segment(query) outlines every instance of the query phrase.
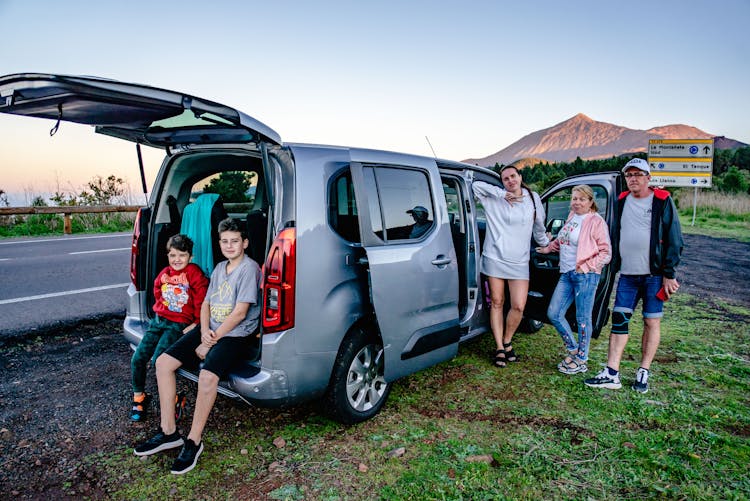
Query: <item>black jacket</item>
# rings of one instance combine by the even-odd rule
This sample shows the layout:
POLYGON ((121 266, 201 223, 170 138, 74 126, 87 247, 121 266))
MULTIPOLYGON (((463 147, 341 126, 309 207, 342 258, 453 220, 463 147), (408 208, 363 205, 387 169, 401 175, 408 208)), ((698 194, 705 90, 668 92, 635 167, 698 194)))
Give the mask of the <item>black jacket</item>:
MULTIPOLYGON (((664 276, 671 279, 675 278, 675 268, 679 264, 683 245, 682 233, 677 211, 668 191, 659 189, 653 189, 654 194, 651 219, 650 256, 650 270, 652 275, 664 276)), ((619 259, 619 245, 621 222, 624 205, 630 191, 621 192, 617 205, 616 225, 613 248, 619 259)))

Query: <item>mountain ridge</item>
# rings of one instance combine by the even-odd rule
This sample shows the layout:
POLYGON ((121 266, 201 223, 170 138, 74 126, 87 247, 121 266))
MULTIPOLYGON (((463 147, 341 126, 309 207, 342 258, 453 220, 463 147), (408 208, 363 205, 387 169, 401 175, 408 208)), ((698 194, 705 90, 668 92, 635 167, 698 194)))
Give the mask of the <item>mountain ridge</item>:
POLYGON ((646 130, 632 129, 614 124, 594 120, 581 112, 573 117, 548 128, 528 134, 504 149, 485 157, 467 159, 462 162, 489 167, 499 164, 506 165, 528 158, 535 158, 551 162, 571 162, 577 157, 587 160, 608 158, 628 153, 646 152, 649 139, 700 139, 717 138, 716 148, 734 148, 747 145, 737 141, 705 132, 695 127, 682 124, 675 124, 656 126, 646 130))

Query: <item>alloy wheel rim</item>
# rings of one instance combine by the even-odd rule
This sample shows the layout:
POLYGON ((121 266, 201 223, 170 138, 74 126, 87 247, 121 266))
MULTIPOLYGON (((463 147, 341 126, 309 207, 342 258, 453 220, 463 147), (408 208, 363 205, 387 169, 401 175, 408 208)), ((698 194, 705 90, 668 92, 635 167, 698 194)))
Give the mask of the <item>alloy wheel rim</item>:
POLYGON ((382 399, 388 386, 383 375, 383 349, 373 344, 369 344, 361 349, 353 359, 348 371, 346 389, 347 399, 352 408, 360 412, 368 411, 378 404, 382 399))

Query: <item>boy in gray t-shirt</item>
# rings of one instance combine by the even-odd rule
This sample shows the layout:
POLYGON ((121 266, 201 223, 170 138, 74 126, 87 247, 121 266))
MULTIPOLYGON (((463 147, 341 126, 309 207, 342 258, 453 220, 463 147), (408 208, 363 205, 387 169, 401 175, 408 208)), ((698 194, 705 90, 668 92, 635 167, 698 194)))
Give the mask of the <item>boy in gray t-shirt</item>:
POLYGON ((165 450, 183 446, 170 471, 176 474, 186 473, 194 468, 203 449, 202 434, 215 400, 219 381, 252 351, 258 329, 260 313, 259 300, 259 291, 261 272, 257 263, 244 254, 249 242, 244 229, 238 221, 230 218, 219 223, 219 235, 221 252, 228 259, 219 263, 212 273, 207 293, 201 309, 201 326, 186 334, 157 359, 156 363, 161 415, 161 431, 148 441, 135 448, 135 455, 144 456, 165 450), (184 440, 176 428, 174 405, 176 390, 175 372, 181 367, 197 367, 203 361, 198 380, 198 390, 192 424, 188 436, 184 440))
POLYGON ((228 271, 231 264, 229 260, 221 262, 217 265, 212 273, 206 296, 209 306, 209 327, 211 331, 216 332, 232 313, 238 303, 246 303, 250 305, 247 313, 235 327, 225 333, 222 337, 244 337, 256 331, 259 325, 260 307, 258 299, 260 271, 258 264, 243 253, 241 260, 234 270, 228 271))

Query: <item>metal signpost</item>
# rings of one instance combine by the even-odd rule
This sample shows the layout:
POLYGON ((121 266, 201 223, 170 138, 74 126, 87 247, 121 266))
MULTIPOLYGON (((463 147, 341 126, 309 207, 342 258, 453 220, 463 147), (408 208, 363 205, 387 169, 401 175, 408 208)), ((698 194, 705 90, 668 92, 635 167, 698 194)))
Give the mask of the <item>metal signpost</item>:
POLYGON ((712 171, 714 151, 714 139, 649 139, 648 160, 651 170, 651 185, 683 187, 695 187, 692 226, 695 220, 698 188, 708 188, 712 186, 712 171))

